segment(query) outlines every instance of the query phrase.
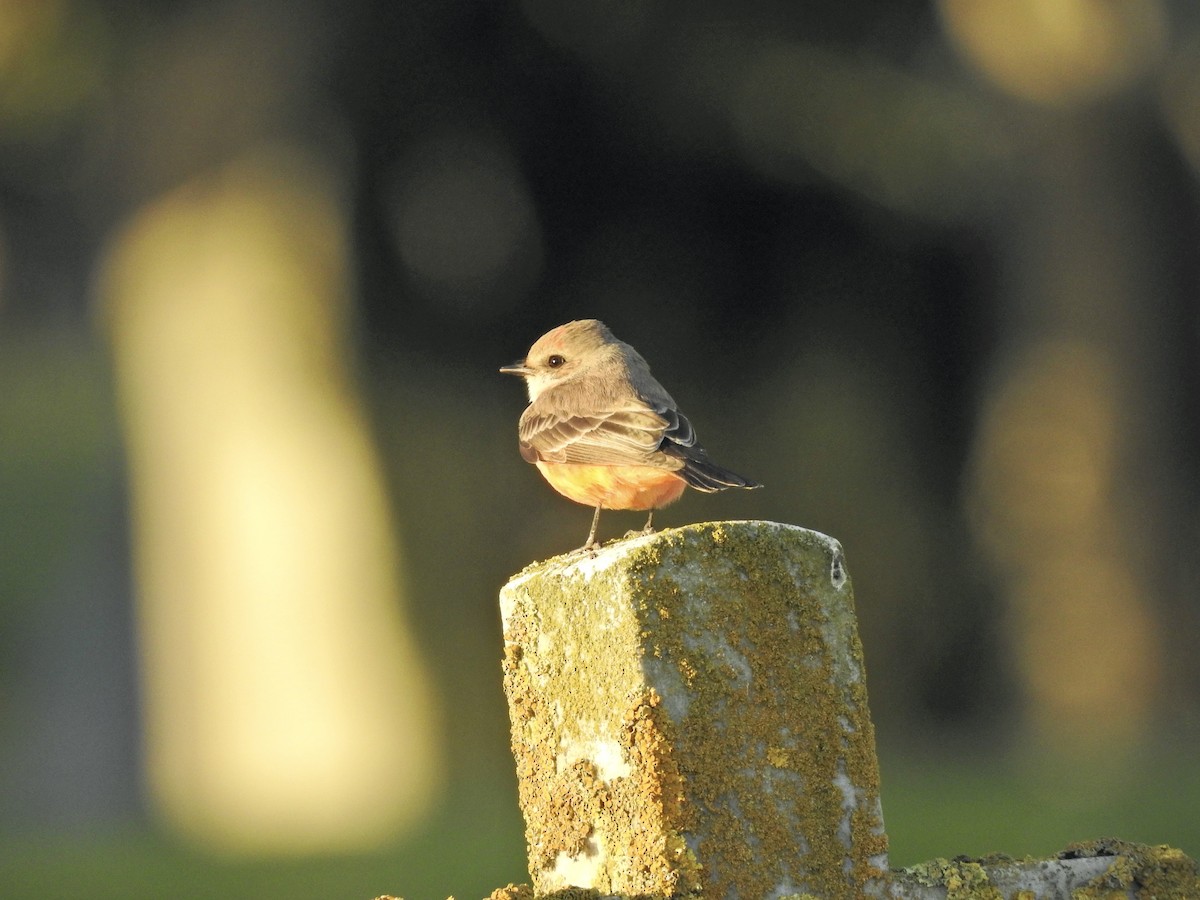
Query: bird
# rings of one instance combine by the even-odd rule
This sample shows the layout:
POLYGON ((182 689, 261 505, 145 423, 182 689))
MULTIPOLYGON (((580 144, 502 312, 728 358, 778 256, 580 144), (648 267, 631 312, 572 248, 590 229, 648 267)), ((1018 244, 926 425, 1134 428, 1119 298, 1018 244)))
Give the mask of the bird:
POLYGON ((654 378, 645 359, 630 345, 617 339, 605 324, 593 318, 563 323, 537 339, 525 358, 498 371, 524 378, 530 403, 519 419, 518 440, 521 457, 535 466, 555 491, 575 502, 596 508, 583 550, 594 550, 601 509, 650 511, 642 533, 651 533, 654 511, 676 501, 689 486, 706 494, 732 488, 755 489, 762 485, 713 463, 698 441, 693 426, 664 387, 654 378))

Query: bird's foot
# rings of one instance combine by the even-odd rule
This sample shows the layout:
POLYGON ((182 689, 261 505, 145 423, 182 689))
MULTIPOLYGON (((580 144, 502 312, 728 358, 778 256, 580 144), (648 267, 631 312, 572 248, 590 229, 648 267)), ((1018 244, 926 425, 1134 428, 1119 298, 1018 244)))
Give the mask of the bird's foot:
POLYGON ((627 531, 622 538, 622 540, 643 536, 656 533, 656 529, 650 526, 646 526, 641 529, 627 531))
POLYGON ((651 510, 648 516, 645 526, 639 531, 632 530, 626 533, 625 538, 627 539, 633 537, 642 536, 655 533, 652 523, 653 519, 653 510, 651 510))

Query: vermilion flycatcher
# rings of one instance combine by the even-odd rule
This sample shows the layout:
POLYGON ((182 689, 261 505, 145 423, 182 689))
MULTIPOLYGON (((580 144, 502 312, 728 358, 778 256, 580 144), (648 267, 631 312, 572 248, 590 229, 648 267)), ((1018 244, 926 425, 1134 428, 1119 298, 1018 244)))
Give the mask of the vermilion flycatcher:
POLYGON ((646 361, 633 347, 616 339, 604 324, 596 320, 580 320, 561 325, 537 339, 524 361, 500 368, 501 373, 520 375, 526 380, 530 402, 519 421, 519 444, 522 457, 536 466, 555 491, 576 502, 596 508, 584 550, 594 548, 600 509, 650 510, 644 531, 651 531, 653 511, 678 499, 688 485, 705 493, 731 488, 756 488, 761 485, 712 463, 696 439, 691 423, 678 409, 674 400, 652 375, 646 361))

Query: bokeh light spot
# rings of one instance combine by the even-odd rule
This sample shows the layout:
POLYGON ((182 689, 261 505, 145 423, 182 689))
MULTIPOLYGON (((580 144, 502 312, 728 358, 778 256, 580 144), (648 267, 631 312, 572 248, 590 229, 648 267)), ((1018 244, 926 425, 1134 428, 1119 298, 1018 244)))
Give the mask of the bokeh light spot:
POLYGON ((1000 89, 1025 99, 1048 105, 1063 105, 1087 101, 1127 86, 1162 54, 1167 32, 1163 9, 1157 0, 941 0, 939 5, 946 31, 961 54, 1000 89))
POLYGON ((409 271, 428 287, 457 306, 468 310, 499 296, 513 298, 525 292, 540 272, 542 260, 541 236, 536 213, 524 181, 511 158, 499 145, 473 135, 459 133, 430 139, 420 144, 395 174, 390 199, 394 237, 400 257, 409 271))

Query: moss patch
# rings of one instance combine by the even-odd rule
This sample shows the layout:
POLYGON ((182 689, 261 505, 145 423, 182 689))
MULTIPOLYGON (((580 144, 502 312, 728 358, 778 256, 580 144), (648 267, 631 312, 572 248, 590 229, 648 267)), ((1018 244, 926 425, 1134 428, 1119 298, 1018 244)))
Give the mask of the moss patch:
MULTIPOLYGON (((948 900, 999 900, 1009 895, 1001 891, 994 882, 1011 879, 1014 870, 1024 870, 1035 878, 1047 865, 1067 861, 1111 858, 1111 863, 1104 872, 1073 887, 1070 894, 1072 900, 1121 900, 1131 896, 1143 900, 1195 900, 1200 897, 1200 867, 1179 850, 1165 846, 1147 846, 1114 839, 1075 843, 1050 859, 1026 858, 1017 860, 998 855, 975 860, 960 857, 953 860, 938 859, 901 870, 898 897, 908 896, 903 886, 946 888, 948 900)), ((1011 894, 1012 900, 1035 900, 1040 894, 1029 888, 1011 894)))
POLYGON ((690 695, 687 714, 675 722, 659 711, 661 731, 672 736, 679 764, 688 779, 688 799, 705 812, 688 834, 706 868, 705 888, 717 896, 761 897, 788 879, 823 897, 858 896, 867 882, 886 876, 874 863, 887 849, 878 809, 878 771, 850 585, 842 574, 840 591, 832 586, 831 571, 844 568, 837 543, 812 532, 757 523, 709 523, 667 532, 632 555, 630 566, 650 642, 646 653, 678 672, 690 695), (857 794, 853 814, 846 809, 843 786, 853 785, 857 794), (834 835, 849 836, 849 847, 834 835))
POLYGON ((947 892, 947 900, 1004 900, 1003 895, 991 882, 985 869, 980 862, 963 858, 952 860, 937 858, 931 861, 903 870, 915 884, 925 887, 944 887, 947 892))
POLYGON ((554 868, 577 859, 584 868, 595 861, 587 876, 602 891, 662 896, 688 893, 699 886, 699 870, 676 826, 684 819, 682 778, 652 712, 660 700, 645 684, 639 665, 639 631, 634 620, 615 606, 616 598, 585 574, 575 571, 533 577, 523 585, 524 594, 506 616, 505 690, 509 699, 514 755, 517 761, 520 799, 525 818, 531 870, 540 897, 553 894, 554 868))
POLYGON ((1071 845, 1058 855, 1060 859, 1106 856, 1116 857, 1112 866, 1104 873, 1073 893, 1073 900, 1107 900, 1115 894, 1122 896, 1131 891, 1139 900, 1193 900, 1200 897, 1200 865, 1179 850, 1165 845, 1149 846, 1113 839, 1102 839, 1071 845))

